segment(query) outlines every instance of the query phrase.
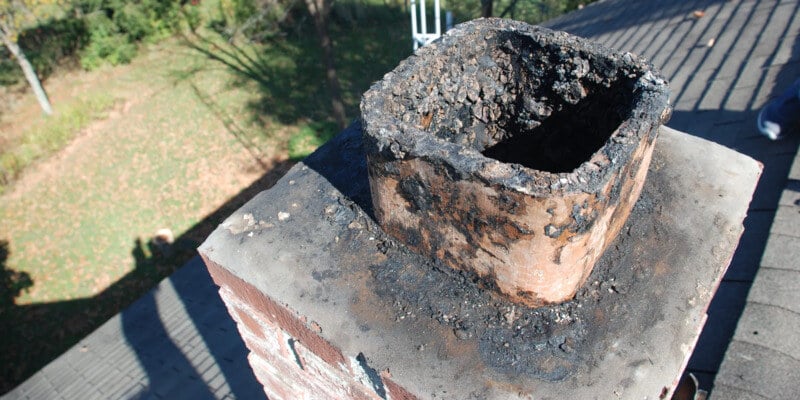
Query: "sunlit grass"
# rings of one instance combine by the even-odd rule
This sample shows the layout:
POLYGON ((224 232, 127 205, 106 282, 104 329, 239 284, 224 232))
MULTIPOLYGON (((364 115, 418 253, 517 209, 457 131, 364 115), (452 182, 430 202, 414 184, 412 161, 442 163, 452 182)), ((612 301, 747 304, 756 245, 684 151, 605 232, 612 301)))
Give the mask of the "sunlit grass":
POLYGON ((114 98, 104 91, 84 97, 63 105, 51 116, 41 116, 39 121, 34 122, 33 126, 22 133, 20 137, 0 149, 0 194, 4 191, 6 186, 14 180, 19 174, 23 170, 35 161, 45 157, 64 147, 76 135, 91 122, 103 118, 114 103, 114 98))

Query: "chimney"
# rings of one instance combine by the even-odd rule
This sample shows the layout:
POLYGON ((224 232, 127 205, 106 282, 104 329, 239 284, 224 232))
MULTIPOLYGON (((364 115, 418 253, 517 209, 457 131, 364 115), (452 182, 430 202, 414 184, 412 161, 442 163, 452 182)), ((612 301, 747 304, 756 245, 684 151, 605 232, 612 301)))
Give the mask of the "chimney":
POLYGON ((270 399, 389 399, 670 398, 705 322, 706 309, 733 255, 761 166, 755 161, 727 148, 659 125, 669 115, 665 83, 645 62, 627 53, 617 53, 573 36, 515 22, 490 19, 463 24, 404 62, 366 93, 362 104, 363 122, 352 125, 226 219, 198 249, 249 351, 249 362, 270 399))

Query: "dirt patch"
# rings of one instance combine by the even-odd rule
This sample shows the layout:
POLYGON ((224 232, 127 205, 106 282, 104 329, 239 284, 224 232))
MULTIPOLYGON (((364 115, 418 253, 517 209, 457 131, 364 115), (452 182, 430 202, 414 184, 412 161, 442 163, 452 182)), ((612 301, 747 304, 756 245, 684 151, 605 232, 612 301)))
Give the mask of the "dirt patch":
MULTIPOLYGON (((26 82, 21 82, 13 86, 0 89, 0 145, 4 141, 11 143, 20 138, 23 132, 43 118, 42 110, 26 82)), ((58 69, 41 84, 47 93, 56 114, 64 103, 68 103, 73 99, 81 96, 98 85, 98 82, 108 82, 118 79, 125 74, 129 67, 125 66, 114 68, 109 68, 91 72, 75 69, 64 70, 58 69)))

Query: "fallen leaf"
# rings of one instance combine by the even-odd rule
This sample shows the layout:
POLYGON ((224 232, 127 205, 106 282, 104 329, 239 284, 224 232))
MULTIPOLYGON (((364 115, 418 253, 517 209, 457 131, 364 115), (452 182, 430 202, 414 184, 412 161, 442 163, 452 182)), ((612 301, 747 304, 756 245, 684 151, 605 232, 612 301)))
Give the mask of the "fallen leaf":
POLYGON ((705 12, 702 10, 695 10, 692 14, 693 17, 698 19, 703 17, 705 16, 705 12))

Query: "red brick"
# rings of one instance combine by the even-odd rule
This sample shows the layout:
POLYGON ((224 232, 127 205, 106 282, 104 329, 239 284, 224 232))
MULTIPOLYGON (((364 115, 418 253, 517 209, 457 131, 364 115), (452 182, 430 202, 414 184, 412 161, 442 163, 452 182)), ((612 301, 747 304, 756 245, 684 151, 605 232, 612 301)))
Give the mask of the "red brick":
POLYGON ((394 382, 391 378, 389 374, 385 372, 381 372, 381 377, 384 385, 389 395, 392 400, 418 400, 418 397, 414 395, 409 392, 403 387, 394 382))
POLYGON ((356 400, 383 400, 375 391, 370 388, 365 387, 359 383, 351 383, 349 390, 350 395, 351 399, 356 400))
POLYGON ((342 353, 318 335, 308 326, 304 317, 277 303, 252 286, 212 261, 205 259, 206 264, 215 282, 221 287, 220 294, 237 325, 242 338, 251 352, 248 357, 258 380, 264 386, 266 394, 272 399, 292 399, 296 398, 378 400, 382 399, 372 388, 361 383, 357 378, 342 353), (294 350, 289 348, 288 337, 295 339, 294 350))
MULTIPOLYGON (((249 315, 237 307, 230 307, 229 310, 238 324, 244 325, 244 328, 248 329, 253 335, 259 336, 265 336, 265 332, 258 322, 257 322, 249 315)), ((226 289, 222 289, 221 292, 225 290, 226 289)))
POLYGON ((267 387, 267 391, 292 392, 299 398, 326 400, 325 399, 337 400, 357 398, 348 389, 347 377, 340 377, 334 381, 318 379, 322 376, 307 370, 301 370, 296 363, 287 363, 283 360, 268 356, 262 357, 251 354, 250 359, 254 370, 258 370, 259 381, 267 387))
POLYGON ((267 319, 271 319, 291 336, 306 346, 312 351, 332 366, 344 368, 346 372, 350 372, 344 357, 339 350, 324 339, 316 334, 303 322, 298 314, 277 303, 256 288, 209 259, 202 255, 207 267, 215 283, 219 286, 231 290, 237 297, 257 311, 263 313, 267 319))
POLYGON ((360 399, 366 399, 373 400, 379 398, 373 390, 363 385, 356 380, 355 376, 343 373, 340 369, 332 368, 325 362, 315 354, 309 350, 301 343, 296 343, 295 349, 302 360, 305 371, 309 376, 321 386, 330 390, 337 398, 360 399))
POLYGON ((270 400, 280 400, 284 399, 289 400, 307 398, 304 394, 304 390, 291 382, 281 377, 291 374, 281 374, 283 368, 278 369, 271 363, 266 361, 258 356, 251 354, 248 358, 250 363, 257 378, 264 387, 266 393, 270 400))
MULTIPOLYGON (((220 294, 228 308, 229 312, 237 323, 237 327, 242 337, 249 335, 255 338, 253 345, 258 348, 263 352, 275 352, 285 358, 290 356, 290 352, 285 334, 278 326, 263 318, 258 318, 259 313, 254 313, 252 309, 242 302, 236 299, 236 296, 226 288, 220 288, 220 294)), ((248 343, 248 347, 253 349, 248 343)))
POLYGON ((667 82, 645 60, 604 48, 586 40, 515 21, 481 18, 455 27, 450 40, 419 50, 416 62, 402 63, 363 95, 361 105, 365 150, 375 218, 384 231, 419 254, 436 259, 457 270, 467 270, 492 283, 493 289, 504 298, 534 307, 571 300, 606 247, 614 240, 636 201, 644 183, 658 128, 671 112, 667 82), (571 62, 555 61, 556 54, 579 54, 587 69, 579 76, 560 73, 571 62), (488 56, 496 61, 470 70, 450 69, 451 64, 488 56), (511 93, 522 86, 527 89, 513 96, 494 96, 497 86, 511 93), (526 111, 513 104, 538 104, 547 111, 526 111), (543 72, 535 77, 511 71, 534 67, 543 72), (429 91, 436 83, 452 80, 461 83, 429 91), (511 147, 523 147, 527 150, 509 158, 511 147), (558 127, 543 134, 537 130, 549 125, 558 127), (576 89, 567 97, 557 87, 576 89), (512 46, 517 57, 498 49, 512 46), (486 134, 476 134, 470 126, 481 126, 486 134), (413 94, 427 92, 423 100, 413 94), (456 94, 469 92, 468 98, 456 94))
POLYGON ((250 351, 262 357, 274 357, 283 359, 285 362, 290 363, 300 368, 300 367, 295 360, 293 355, 287 352, 283 353, 279 351, 276 351, 275 347, 270 347, 271 344, 260 338, 257 338, 249 334, 242 334, 241 337, 250 351))

